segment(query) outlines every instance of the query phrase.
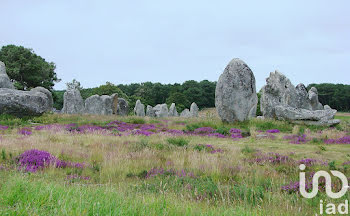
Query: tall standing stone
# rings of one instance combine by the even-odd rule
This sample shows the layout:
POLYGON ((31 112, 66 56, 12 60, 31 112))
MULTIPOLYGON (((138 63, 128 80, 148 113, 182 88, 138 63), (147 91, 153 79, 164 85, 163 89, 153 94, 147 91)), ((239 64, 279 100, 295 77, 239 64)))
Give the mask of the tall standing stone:
POLYGON ((116 93, 111 95, 112 99, 112 108, 113 114, 116 114, 117 116, 118 108, 118 102, 119 102, 118 98, 118 94, 116 93))
POLYGON ((146 112, 146 116, 151 117, 155 117, 156 115, 155 116, 155 111, 152 106, 148 105, 147 104, 146 112))
POLYGON ((15 88, 13 84, 10 80, 6 72, 6 68, 4 63, 0 61, 0 88, 16 89, 15 88))
POLYGON ((127 101, 123 98, 118 98, 117 114, 118 115, 123 116, 127 116, 129 112, 129 105, 127 101))
POLYGON ((98 95, 93 95, 91 96, 85 100, 85 112, 86 114, 103 115, 112 115, 113 113, 113 100, 111 96, 105 95, 100 96, 98 95))
POLYGON ((82 97, 81 96, 79 89, 75 88, 70 88, 72 89, 67 89, 67 90, 64 94, 64 102, 63 106, 62 113, 69 114, 80 114, 84 112, 84 101, 82 97))
POLYGON ((134 114, 137 116, 144 117, 145 115, 145 108, 143 104, 142 104, 140 100, 137 100, 135 106, 134 110, 134 114))
POLYGON ((178 112, 177 112, 175 103, 172 103, 169 109, 169 116, 172 117, 178 117, 178 112))
POLYGON ((256 112, 258 100, 256 90, 255 78, 253 73, 246 63, 239 59, 235 58, 227 65, 223 73, 220 77, 216 86, 215 97, 215 105, 218 113, 222 121, 226 122, 243 121, 256 116, 256 112))
POLYGON ((194 102, 193 102, 190 107, 190 112, 192 117, 198 117, 198 113, 199 109, 196 103, 194 102))
POLYGON ((168 108, 166 104, 159 104, 157 105, 153 108, 155 112, 156 117, 161 117, 159 118, 168 117, 169 113, 169 112, 168 108))

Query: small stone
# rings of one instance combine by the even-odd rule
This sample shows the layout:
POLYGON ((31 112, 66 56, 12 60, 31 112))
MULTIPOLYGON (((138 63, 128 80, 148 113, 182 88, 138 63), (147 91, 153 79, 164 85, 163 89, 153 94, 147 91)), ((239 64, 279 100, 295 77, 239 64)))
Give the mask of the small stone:
POLYGON ((188 118, 192 117, 190 112, 189 109, 186 109, 181 112, 180 117, 188 118))

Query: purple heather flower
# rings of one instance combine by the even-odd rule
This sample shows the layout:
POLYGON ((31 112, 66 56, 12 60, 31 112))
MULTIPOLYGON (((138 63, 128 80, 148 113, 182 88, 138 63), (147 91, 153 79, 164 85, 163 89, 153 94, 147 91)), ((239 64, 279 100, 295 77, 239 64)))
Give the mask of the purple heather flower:
POLYGON ((269 129, 271 130, 267 130, 266 133, 280 133, 280 130, 276 129, 269 129))
POLYGON ((194 130, 194 133, 199 134, 208 134, 216 132, 214 131, 216 130, 210 127, 200 127, 202 128, 198 128, 194 130))
POLYGON ((38 149, 33 149, 23 152, 18 158, 18 163, 20 167, 29 172, 35 172, 39 169, 41 169, 53 162, 55 159, 49 152, 37 150, 38 149))
POLYGON ((32 132, 31 128, 25 127, 23 128, 18 130, 18 134, 25 135, 23 136, 28 136, 32 134, 32 132))
POLYGON ((235 134, 239 133, 240 135, 241 131, 240 129, 232 128, 230 130, 230 134, 235 134))
POLYGON ((350 136, 346 136, 336 139, 328 139, 323 142, 326 144, 350 144, 350 136))
POLYGON ((7 130, 8 128, 8 126, 0 125, 0 130, 7 130))

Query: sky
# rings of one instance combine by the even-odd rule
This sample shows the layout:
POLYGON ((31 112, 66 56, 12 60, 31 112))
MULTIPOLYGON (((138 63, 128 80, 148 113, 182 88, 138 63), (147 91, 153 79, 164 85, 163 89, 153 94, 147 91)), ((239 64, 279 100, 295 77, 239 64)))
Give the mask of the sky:
POLYGON ((187 80, 204 80, 217 81, 226 66, 232 58, 239 58, 246 62, 255 74, 257 91, 265 84, 270 72, 278 70, 287 76, 294 85, 301 83, 307 85, 311 83, 337 83, 350 84, 350 0, 301 0, 251 1, 219 0, 215 1, 197 0, 178 0, 174 1, 162 0, 133 1, 81 0, 0 0, 0 46, 12 44, 34 49, 35 53, 56 64, 56 72, 61 81, 53 87, 58 90, 65 89, 66 83, 76 79, 86 88, 98 86, 107 82, 118 84, 140 83, 148 81, 166 83, 181 83, 187 80))

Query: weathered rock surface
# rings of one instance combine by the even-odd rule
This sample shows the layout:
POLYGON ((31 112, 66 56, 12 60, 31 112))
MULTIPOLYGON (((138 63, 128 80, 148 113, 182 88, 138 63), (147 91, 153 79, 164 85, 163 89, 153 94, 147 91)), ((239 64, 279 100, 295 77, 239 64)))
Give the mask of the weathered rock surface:
POLYGON ((140 100, 137 100, 134 108, 134 114, 137 116, 144 117, 145 115, 145 107, 141 102, 140 100))
POLYGON ((12 89, 4 88, 0 88, 0 113, 10 114, 21 117, 22 116, 32 115, 37 116, 43 114, 44 112, 48 112, 52 110, 52 96, 50 92, 42 89, 42 87, 38 87, 28 91, 23 91, 12 89))
POLYGON ((4 63, 0 61, 0 88, 16 89, 15 88, 13 84, 10 80, 6 72, 6 68, 4 63))
POLYGON ((127 116, 129 112, 129 105, 127 101, 123 98, 118 98, 117 113, 117 115, 123 116, 127 116))
POLYGON ((276 71, 269 74, 271 75, 266 79, 267 83, 262 89, 261 92, 260 107, 264 117, 291 121, 301 123, 316 125, 331 125, 338 124, 339 120, 333 120, 336 110, 330 108, 327 104, 324 108, 318 100, 317 88, 312 87, 308 93, 303 83, 294 87, 288 78, 286 78, 281 72, 276 71))
POLYGON ((340 123, 340 120, 334 119, 335 113, 336 115, 337 110, 333 109, 317 110, 310 110, 295 108, 289 106, 285 106, 281 105, 282 106, 276 106, 275 108, 275 112, 278 120, 287 120, 296 122, 300 123, 304 123, 310 125, 325 125, 329 126, 340 123))
POLYGON ((172 117, 178 117, 179 115, 176 109, 176 107, 175 103, 172 103, 169 109, 169 116, 172 117))
POLYGON ((192 117, 198 117, 198 113, 199 109, 196 103, 194 102, 193 102, 190 107, 191 118, 192 117))
POLYGON ((166 104, 160 104, 156 105, 153 109, 155 112, 156 117, 162 118, 164 117, 168 117, 169 113, 169 112, 168 108, 166 104))
POLYGON ((239 121, 243 121, 256 116, 256 112, 258 99, 256 92, 255 79, 254 75, 250 68, 241 59, 235 58, 227 65, 223 73, 220 77, 216 86, 215 97, 215 105, 218 113, 222 121, 229 122, 239 121))
POLYGON ((86 114, 105 115, 112 115, 113 113, 113 99, 111 96, 105 95, 100 96, 98 95, 93 95, 91 96, 85 100, 85 112, 86 114))
POLYGON ((77 89, 67 89, 67 90, 64 94, 64 101, 63 108, 61 112, 67 114, 80 114, 84 113, 84 101, 81 96, 80 91, 77 89))
POLYGON ((186 109, 182 111, 180 115, 180 117, 182 117, 187 118, 192 117, 190 112, 189 109, 186 109))
POLYGON ((118 98, 118 94, 116 93, 111 95, 112 101, 112 108, 113 114, 117 114, 118 110, 118 102, 119 102, 118 98))
POLYGON ((155 111, 152 106, 148 105, 147 104, 146 112, 146 116, 151 117, 156 117, 155 112, 155 111))
POLYGON ((308 93, 308 97, 309 97, 312 109, 313 110, 323 110, 324 108, 320 102, 319 103, 318 96, 318 92, 316 88, 315 87, 311 87, 311 88, 308 93))

